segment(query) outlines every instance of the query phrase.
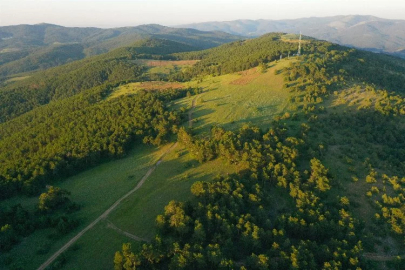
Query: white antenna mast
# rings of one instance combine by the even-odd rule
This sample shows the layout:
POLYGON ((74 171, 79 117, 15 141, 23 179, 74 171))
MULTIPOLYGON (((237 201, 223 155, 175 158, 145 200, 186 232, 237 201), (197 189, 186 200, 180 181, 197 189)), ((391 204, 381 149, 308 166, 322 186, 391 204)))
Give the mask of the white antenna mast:
POLYGON ((302 37, 301 32, 300 30, 299 44, 298 49, 297 56, 300 56, 301 54, 301 39, 302 37))

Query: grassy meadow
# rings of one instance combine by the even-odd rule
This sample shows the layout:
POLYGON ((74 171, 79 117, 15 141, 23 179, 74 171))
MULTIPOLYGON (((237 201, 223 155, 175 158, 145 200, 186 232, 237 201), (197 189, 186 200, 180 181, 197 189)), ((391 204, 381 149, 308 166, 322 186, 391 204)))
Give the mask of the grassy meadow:
MULTIPOLYGON (((285 112, 288 106, 289 91, 283 90, 283 76, 276 71, 290 64, 290 60, 283 60, 278 63, 270 63, 268 68, 264 72, 256 68, 241 72, 214 77, 205 77, 202 82, 194 81, 188 84, 192 87, 201 87, 205 91, 197 97, 195 109, 193 113, 193 129, 198 133, 204 133, 208 132, 212 125, 220 125, 227 129, 233 129, 238 127, 244 123, 250 123, 266 129, 270 122, 277 116, 285 112)), ((181 99, 173 103, 174 107, 190 107, 195 97, 181 99)))
MULTIPOLYGON (((0 257, 7 260, 7 257, 19 258, 16 265, 23 269, 35 269, 62 246, 71 238, 99 216, 118 199, 134 187, 147 171, 151 165, 155 163, 166 150, 169 145, 157 149, 152 147, 144 146, 137 147, 124 158, 108 162, 71 177, 60 183, 55 183, 55 185, 71 192, 71 200, 81 205, 81 209, 73 214, 81 221, 80 226, 70 233, 60 238, 55 236, 52 229, 39 230, 24 239, 6 255, 0 257)), ((34 209, 38 203, 38 197, 15 197, 8 200, 2 201, 0 207, 4 207, 20 203, 28 209, 34 209)))

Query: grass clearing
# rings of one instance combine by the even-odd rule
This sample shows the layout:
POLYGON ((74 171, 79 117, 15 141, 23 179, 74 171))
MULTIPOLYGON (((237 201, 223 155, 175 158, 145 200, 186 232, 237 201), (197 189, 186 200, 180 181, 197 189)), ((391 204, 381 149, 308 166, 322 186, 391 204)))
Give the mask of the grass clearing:
POLYGON ((10 83, 18 81, 21 81, 29 78, 32 76, 21 76, 17 77, 14 77, 9 79, 4 82, 6 83, 10 83))
MULTIPOLYGON (((295 34, 286 34, 281 36, 281 40, 284 42, 294 43, 298 43, 300 42, 299 37, 301 35, 295 34)), ((301 44, 309 43, 312 41, 308 40, 301 40, 301 44)))
POLYGON ((61 269, 99 269, 99 270, 103 269, 108 270, 113 269, 113 261, 115 252, 122 249, 122 243, 131 243, 133 251, 141 247, 142 243, 134 241, 131 239, 109 228, 107 221, 103 220, 79 239, 65 254, 67 260, 61 269))
POLYGON ((198 62, 200 60, 177 60, 179 61, 171 60, 154 60, 140 59, 135 61, 137 63, 151 67, 164 66, 191 66, 198 62))
MULTIPOLYGON (((121 234, 108 226, 108 221, 112 222, 115 226, 124 231, 139 237, 150 239, 154 237, 155 233, 155 217, 164 211, 164 207, 170 200, 175 200, 184 201, 191 197, 190 187, 196 181, 205 181, 211 179, 217 175, 223 175, 237 171, 236 166, 230 165, 225 165, 222 160, 217 160, 201 164, 193 160, 182 147, 178 145, 173 151, 169 153, 163 158, 162 162, 150 176, 141 188, 121 203, 110 215, 107 221, 103 221, 94 228, 90 230, 88 234, 78 240, 77 244, 81 247, 77 252, 70 250, 68 253, 70 258, 63 269, 75 269, 79 264, 81 269, 87 269, 87 266, 94 269, 110 269, 115 251, 120 250, 123 243, 128 242, 135 243, 132 239, 121 234), (104 256, 98 255, 97 250, 104 256), (119 235, 118 239, 113 238, 119 235), (94 256, 89 256, 89 254, 94 254, 94 256)), ((136 242, 134 246, 140 246, 140 242, 136 242)))
POLYGON ((200 60, 180 60, 176 61, 172 60, 156 60, 138 59, 140 60, 135 60, 135 63, 138 64, 148 67, 148 69, 147 73, 152 76, 157 75, 165 75, 185 69, 193 65, 199 61, 200 60))
POLYGON ((129 95, 134 94, 141 90, 159 90, 176 89, 180 89, 185 87, 185 84, 177 82, 173 82, 153 81, 149 81, 145 82, 139 82, 131 83, 119 86, 115 90, 109 97, 109 99, 116 98, 123 95, 129 95))
POLYGON ((178 145, 176 149, 165 157, 160 165, 145 183, 138 195, 131 196, 127 201, 123 202, 111 216, 110 220, 120 228, 141 237, 150 238, 154 236, 155 232, 153 228, 155 221, 157 215, 163 212, 163 208, 171 200, 178 200, 183 201, 189 199, 191 195, 190 188, 193 183, 197 181, 207 181, 218 175, 224 175, 237 171, 237 167, 233 165, 227 165, 220 159, 200 164, 192 158, 182 146, 178 145))
MULTIPOLYGON (((81 220, 80 226, 72 232, 57 239, 49 238, 53 230, 49 229, 38 231, 23 240, 8 253, 0 256, 0 260, 7 257, 18 258, 18 264, 23 269, 35 269, 62 246, 71 238, 99 216, 118 199, 134 187, 147 171, 152 164, 154 164, 170 145, 164 146, 158 149, 143 145, 131 151, 127 157, 109 162, 88 170, 59 183, 54 184, 71 192, 71 199, 83 207, 73 215, 81 220), (43 254, 38 254, 40 249, 44 249, 43 254)), ((0 207, 20 203, 30 209, 34 208, 38 202, 38 198, 17 197, 12 199, 1 202, 0 207)))
MULTIPOLYGON (((280 74, 276 75, 276 71, 288 65, 292 60, 283 60, 278 63, 272 65, 263 73, 256 68, 246 71, 215 77, 207 77, 201 82, 194 81, 189 84, 192 87, 201 87, 205 90, 198 99, 193 116, 194 120, 193 127, 195 131, 204 133, 208 132, 211 126, 215 124, 220 125, 227 129, 233 129, 240 126, 242 123, 249 122, 264 128, 277 116, 281 114, 287 109, 289 93, 287 90, 283 90, 283 75, 280 74)), ((189 98, 184 98, 174 102, 174 107, 190 107, 193 97, 189 98)))
MULTIPOLYGON (((1 53, 17 52, 21 50, 17 48, 16 48, 7 48, 0 50, 0 54, 1 53)), ((3 37, 3 40, 10 39, 8 38, 4 39, 3 37)))
MULTIPOLYGON (((215 176, 234 172, 238 169, 232 165, 225 165, 221 159, 202 164, 193 160, 181 146, 177 146, 172 152, 167 155, 141 188, 124 201, 109 216, 83 235, 71 248, 61 256, 66 257, 66 264, 62 269, 111 269, 114 252, 122 248, 122 243, 131 242, 135 247, 140 247, 140 243, 114 230, 108 226, 108 220, 122 230, 144 238, 152 238, 155 233, 154 226, 156 216, 164 211, 164 207, 171 199, 183 201, 191 196, 190 187, 196 181, 202 181, 211 179, 215 176)), ((53 234, 53 229, 40 230, 29 236, 7 254, 1 256, 2 260, 6 258, 18 258, 18 261, 12 261, 11 265, 25 269, 35 269, 82 229, 101 214, 121 196, 134 187, 146 172, 171 145, 167 145, 158 149, 142 146, 125 158, 106 163, 72 177, 56 185, 72 192, 71 199, 82 205, 81 210, 74 214, 83 221, 78 229, 60 238, 54 239, 49 237, 53 234)), ((35 207, 38 202, 37 198, 20 198, 3 201, 1 207, 21 202, 25 206, 35 207)))

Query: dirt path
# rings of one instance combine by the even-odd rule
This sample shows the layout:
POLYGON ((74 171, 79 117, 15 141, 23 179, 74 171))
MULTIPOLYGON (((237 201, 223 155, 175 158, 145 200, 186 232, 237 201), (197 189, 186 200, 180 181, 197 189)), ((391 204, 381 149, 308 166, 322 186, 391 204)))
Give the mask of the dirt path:
POLYGON ((132 194, 141 187, 147 179, 156 168, 161 162, 164 156, 172 150, 177 146, 177 141, 164 153, 162 155, 159 159, 148 171, 142 178, 138 184, 131 190, 118 200, 100 216, 81 231, 68 242, 63 246, 45 262, 37 270, 42 270, 49 266, 59 255, 65 251, 81 237, 85 233, 96 225, 100 221, 106 218, 121 202, 132 194))
POLYGON ((395 258, 399 256, 399 257, 404 258, 405 256, 405 254, 401 255, 396 255, 398 256, 392 255, 394 256, 388 256, 380 255, 376 253, 365 253, 364 252, 363 257, 373 261, 391 261, 395 259, 395 258))
POLYGON ((189 128, 192 128, 192 123, 193 119, 192 118, 192 114, 194 111, 196 104, 196 103, 198 96, 196 96, 192 101, 192 106, 188 114, 189 122, 189 128))
POLYGON ((106 226, 110 228, 111 228, 116 231, 136 241, 140 241, 149 242, 151 241, 148 239, 142 238, 124 231, 113 224, 111 221, 107 220, 108 225, 106 226))

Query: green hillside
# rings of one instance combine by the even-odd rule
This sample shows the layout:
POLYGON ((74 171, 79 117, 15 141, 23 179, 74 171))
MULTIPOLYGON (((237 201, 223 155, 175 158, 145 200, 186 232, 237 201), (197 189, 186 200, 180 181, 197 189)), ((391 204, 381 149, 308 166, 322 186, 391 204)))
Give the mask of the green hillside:
MULTIPOLYGON (((48 70, 19 81, 10 82, 1 93, 17 95, 27 86, 36 82, 50 98, 40 106, 34 102, 20 102, 25 98, 16 98, 14 108, 25 108, 12 115, 13 107, 3 104, 5 119, 0 125, 1 241, 0 263, 5 268, 35 269, 63 247, 67 250, 50 262, 50 268, 65 269, 93 268, 102 269, 137 267, 144 269, 216 269, 220 268, 257 269, 359 269, 402 269, 404 265, 405 215, 405 164, 403 160, 405 145, 405 92, 404 61, 393 57, 365 52, 305 37, 302 43, 302 56, 295 56, 297 41, 294 36, 275 33, 251 40, 234 42, 203 51, 192 51, 192 47, 166 40, 149 39, 109 53, 48 70), (73 90, 66 77, 81 86, 73 90), (79 238, 72 244, 68 241, 79 234, 79 238)), ((31 92, 32 100, 41 100, 39 88, 31 92)))
MULTIPOLYGON (((190 51, 193 47, 180 43, 168 40, 156 39, 147 39, 138 42, 129 47, 125 47, 117 49, 105 54, 73 62, 65 65, 40 72, 34 73, 28 77, 17 77, 7 81, 4 87, 0 89, 0 122, 6 121, 47 103, 57 100, 72 96, 90 88, 106 83, 119 83, 123 81, 136 80, 140 80, 144 67, 137 62, 133 61, 139 58, 147 58, 158 59, 163 58, 167 55, 175 52, 190 51), (26 78, 22 80, 16 80, 19 78, 26 78)), ((5 70, 9 67, 6 63, 5 70)))
POLYGON ((4 64, 0 66, 0 78, 9 76, 7 75, 22 73, 31 71, 36 70, 43 70, 52 67, 61 65, 70 62, 84 58, 85 56, 83 52, 83 46, 79 44, 64 44, 60 45, 53 45, 42 50, 37 50, 20 59, 4 64))
MULTIPOLYGON (((141 249, 137 248, 134 256, 126 249, 121 253, 116 253, 114 261, 117 268, 124 263, 144 267, 170 267, 201 268, 234 267, 242 264, 255 269, 271 267, 286 269, 290 264, 294 267, 339 266, 344 268, 357 267, 376 269, 402 267, 404 212, 403 203, 404 165, 402 161, 404 136, 403 60, 362 52, 317 41, 306 44, 304 56, 294 61, 282 60, 272 71, 255 77, 252 71, 239 75, 217 75, 248 67, 238 67, 239 53, 233 53, 232 46, 240 46, 241 55, 245 45, 234 44, 211 58, 203 52, 194 59, 202 59, 195 66, 180 73, 197 79, 194 83, 207 90, 194 99, 197 104, 192 114, 198 116, 193 123, 192 133, 179 133, 179 139, 194 158, 202 163, 219 158, 229 163, 247 167, 245 173, 222 178, 218 182, 194 184, 191 190, 195 198, 183 203, 172 202, 166 207, 164 213, 156 219, 159 233, 155 241, 141 249), (250 121, 267 128, 263 130, 237 126, 250 121), (277 109, 283 102, 277 103, 277 91, 285 91, 283 110, 277 109), (275 207, 275 213, 266 220, 264 216, 268 206, 275 207), (267 92, 274 99, 267 99, 259 81, 267 83, 267 92), (261 116, 259 108, 265 104, 272 106, 273 110, 264 110, 261 116), (277 83, 276 73, 284 77, 284 84, 277 83), (282 199, 273 193, 275 187, 283 195, 282 199), (223 126, 225 130, 219 128, 208 130, 213 124, 223 126), (250 107, 256 108, 256 113, 250 112, 250 107), (328 242, 333 234, 334 244, 328 242), (327 252, 317 253, 326 247, 327 252), (327 216, 328 225, 322 221, 327 216), (242 118, 239 125, 234 121, 242 118), (200 77, 208 74, 214 77, 200 77)), ((249 60, 265 69, 273 65, 265 56, 255 58, 254 53, 249 60)), ((180 108, 192 103, 189 99, 176 103, 180 108)), ((227 46, 211 49, 219 51, 227 46)))

